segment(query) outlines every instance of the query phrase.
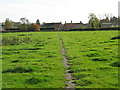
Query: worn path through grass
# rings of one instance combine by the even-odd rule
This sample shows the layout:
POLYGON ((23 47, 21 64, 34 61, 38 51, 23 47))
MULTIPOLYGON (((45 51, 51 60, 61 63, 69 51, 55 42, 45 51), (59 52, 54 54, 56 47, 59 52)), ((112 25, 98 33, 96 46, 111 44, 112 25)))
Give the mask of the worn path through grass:
POLYGON ((3 83, 2 81, 3 88, 66 88, 71 87, 80 88, 115 88, 119 87, 118 82, 118 68, 120 67, 120 63, 118 60, 119 56, 118 55, 118 39, 112 39, 118 35, 118 31, 77 31, 73 32, 60 32, 60 36, 58 40, 58 32, 31 32, 9 33, 3 33, 3 42, 2 63, 2 71, 3 83), (61 46, 60 44, 61 41, 61 46), (62 52, 61 50, 62 47, 62 52))
POLYGON ((65 79, 68 81, 65 81, 65 82, 67 86, 64 88, 75 88, 76 84, 72 82, 74 82, 74 81, 72 76, 70 72, 69 74, 69 69, 68 69, 70 66, 68 62, 68 60, 66 56, 65 49, 63 42, 60 35, 60 32, 58 32, 58 37, 60 41, 61 47, 61 53, 63 57, 63 64, 65 68, 65 79))

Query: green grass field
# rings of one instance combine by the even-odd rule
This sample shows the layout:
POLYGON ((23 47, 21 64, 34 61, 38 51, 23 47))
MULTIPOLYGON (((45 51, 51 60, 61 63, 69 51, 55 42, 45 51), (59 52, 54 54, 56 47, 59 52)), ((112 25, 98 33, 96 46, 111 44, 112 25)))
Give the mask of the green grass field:
MULTIPOLYGON (((3 88, 62 88, 66 87, 65 83, 64 82, 66 81, 64 77, 65 72, 65 68, 62 62, 63 58, 61 54, 61 47, 60 42, 58 38, 58 32, 22 32, 18 33, 3 33, 2 62, 2 77, 3 81, 2 82, 3 88)), ((118 35, 118 31, 85 31, 79 32, 81 31, 76 31, 74 32, 60 32, 60 35, 63 41, 64 46, 66 51, 66 55, 69 61, 70 67, 68 68, 72 74, 76 84, 76 88, 116 88, 119 86, 118 83, 118 67, 120 66, 120 62, 118 60, 118 39, 111 40, 111 38, 116 36, 118 35)))
POLYGON ((62 32, 61 35, 63 41, 66 49, 66 55, 68 58, 70 66, 71 65, 69 69, 70 69, 70 74, 71 72, 73 76, 77 85, 77 88, 117 88, 118 86, 118 68, 120 65, 120 61, 118 61, 118 39, 111 40, 112 37, 118 36, 118 32, 116 31, 86 31, 82 32, 62 32))
POLYGON ((2 67, 3 75, 3 88, 64 88, 65 86, 64 81, 64 67, 62 63, 62 60, 63 58, 60 51, 61 51, 61 49, 58 38, 57 32, 53 33, 55 32, 28 32, 24 33, 24 32, 22 33, 4 33, 3 36, 3 50, 2 54, 3 54, 2 60, 3 68, 2 67))

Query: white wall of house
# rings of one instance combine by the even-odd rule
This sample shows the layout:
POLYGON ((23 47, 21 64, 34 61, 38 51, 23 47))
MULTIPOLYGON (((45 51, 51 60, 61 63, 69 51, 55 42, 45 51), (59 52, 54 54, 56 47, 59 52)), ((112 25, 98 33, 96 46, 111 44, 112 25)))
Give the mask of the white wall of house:
POLYGON ((3 30, 1 24, 0 26, 0 30, 3 30))
POLYGON ((102 23, 101 26, 104 27, 117 27, 118 25, 118 24, 106 23, 102 23))

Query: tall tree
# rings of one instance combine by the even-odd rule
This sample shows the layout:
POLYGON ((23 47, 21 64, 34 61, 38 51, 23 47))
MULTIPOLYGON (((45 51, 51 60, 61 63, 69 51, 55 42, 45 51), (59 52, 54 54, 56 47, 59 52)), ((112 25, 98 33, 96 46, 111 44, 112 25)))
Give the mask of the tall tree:
POLYGON ((29 31, 39 31, 40 30, 40 26, 34 23, 33 23, 29 25, 28 30, 29 31))
POLYGON ((14 23, 10 20, 8 19, 10 18, 6 18, 5 23, 5 29, 9 29, 14 27, 13 24, 14 23))
POLYGON ((29 24, 30 24, 28 19, 24 18, 20 18, 21 25, 19 27, 21 30, 26 31, 27 31, 29 24))
POLYGON ((114 16, 110 18, 110 22, 114 24, 117 24, 119 20, 120 19, 114 16))
POLYGON ((20 18, 21 23, 24 24, 29 24, 29 20, 25 18, 20 18))
POLYGON ((93 28, 96 27, 97 27, 97 28, 101 26, 100 20, 96 17, 96 15, 92 13, 91 12, 88 18, 89 18, 89 23, 93 28))
POLYGON ((37 19, 36 24, 40 26, 40 22, 39 19, 37 19))

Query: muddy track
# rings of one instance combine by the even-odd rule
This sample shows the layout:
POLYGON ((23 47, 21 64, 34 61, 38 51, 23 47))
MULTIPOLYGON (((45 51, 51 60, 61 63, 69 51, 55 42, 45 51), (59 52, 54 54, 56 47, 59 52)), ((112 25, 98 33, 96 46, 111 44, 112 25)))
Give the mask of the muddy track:
MULTIPOLYGON (((65 79, 68 81, 64 82, 67 84, 67 87, 64 88, 74 88, 75 88, 76 84, 71 82, 74 82, 73 78, 70 72, 69 74, 69 70, 70 71, 68 68, 70 67, 68 60, 66 56, 65 49, 63 42, 60 36, 60 33, 58 31, 58 37, 60 41, 61 47, 61 53, 63 57, 63 64, 65 68, 65 73, 66 71, 65 75, 65 79)), ((75 89, 71 89, 73 90, 75 89)))

